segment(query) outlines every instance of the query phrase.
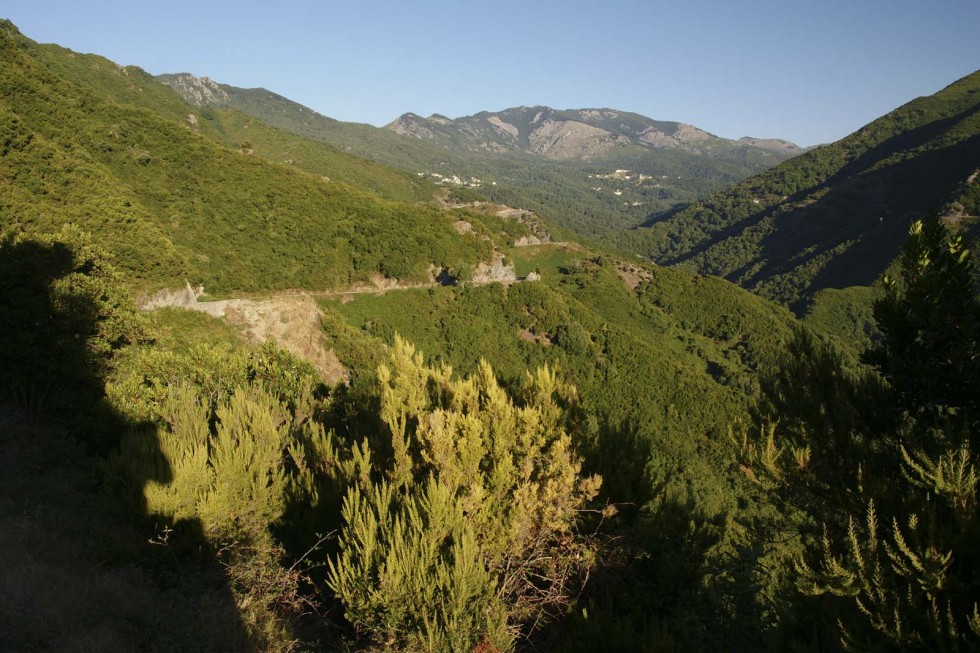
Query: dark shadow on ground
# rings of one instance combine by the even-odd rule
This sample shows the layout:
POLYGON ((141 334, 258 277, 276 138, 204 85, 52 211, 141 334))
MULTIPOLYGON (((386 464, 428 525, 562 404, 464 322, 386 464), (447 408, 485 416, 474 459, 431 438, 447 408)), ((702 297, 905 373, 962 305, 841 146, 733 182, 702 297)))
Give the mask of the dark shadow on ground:
POLYGON ((144 484, 169 482, 171 474, 152 425, 133 423, 114 412, 105 401, 105 382, 114 352, 134 336, 125 306, 115 303, 115 281, 98 252, 69 233, 49 239, 0 239, 0 521, 0 650, 129 651, 239 651, 252 649, 227 580, 197 521, 170 525, 148 515, 141 495, 144 484), (126 473, 137 484, 128 492, 139 499, 128 503, 108 491, 106 458, 127 434, 139 436, 146 459, 126 473), (169 545, 170 533, 179 532, 188 549, 181 553, 169 545))

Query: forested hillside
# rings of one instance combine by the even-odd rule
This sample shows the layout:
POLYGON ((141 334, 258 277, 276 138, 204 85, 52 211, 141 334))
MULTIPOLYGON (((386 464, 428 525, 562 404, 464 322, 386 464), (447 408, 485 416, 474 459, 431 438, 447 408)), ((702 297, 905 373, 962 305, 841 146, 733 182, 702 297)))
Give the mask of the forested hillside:
POLYGON ((764 296, 803 309, 819 289, 871 284, 898 254, 910 221, 932 210, 975 211, 976 174, 980 166, 980 73, 973 73, 932 96, 916 99, 871 123, 838 142, 811 151, 681 210, 652 215, 644 225, 623 234, 619 244, 664 265, 684 265, 701 273, 720 275, 764 296))
MULTIPOLYGON (((35 46, 7 24, 0 34, 4 64, 0 81, 5 145, 0 170, 4 180, 0 194, 6 226, 28 231, 50 231, 69 221, 92 233, 136 281, 149 284, 196 282, 215 292, 337 287, 375 275, 425 280, 431 266, 461 269, 490 258, 490 242, 475 238, 460 239, 452 227, 453 218, 428 206, 389 201, 329 178, 255 156, 246 143, 230 149, 207 134, 221 128, 220 123, 201 133, 187 121, 188 107, 161 86, 155 93, 139 91, 142 85, 126 85, 127 74, 103 60, 87 60, 100 69, 88 71, 81 85, 47 67, 35 46), (146 106, 131 102, 144 95, 150 96, 146 106)), ((344 170, 346 160, 324 168, 344 170)))
MULTIPOLYGON (((4 21, 0 35, 0 551, 0 649, 133 651, 704 651, 975 650, 980 644, 976 510, 980 359, 978 272, 961 230, 975 204, 974 180, 963 177, 947 200, 958 221, 931 217, 902 227, 899 259, 878 287, 834 291, 802 322, 784 306, 688 265, 661 267, 575 242, 538 242, 527 225, 494 214, 496 207, 455 207, 430 201, 438 187, 229 107, 199 107, 137 68, 32 42, 4 21), (260 315, 278 299, 302 299, 311 309, 300 318, 269 310, 262 317, 308 340, 300 351, 328 349, 344 373, 332 377, 271 339, 263 342, 227 301, 183 303, 227 307, 209 314, 177 308, 137 309, 135 298, 188 283, 254 303, 260 315)), ((674 241, 694 214, 719 223, 689 237, 695 245, 740 224, 738 198, 769 190, 858 217, 869 211, 848 188, 859 179, 897 219, 925 203, 889 175, 932 162, 937 187, 975 155, 975 75, 845 138, 632 234, 629 247, 674 241), (900 190, 910 208, 883 196, 900 190)), ((551 187, 516 158, 507 164, 544 202, 565 197, 564 185, 551 187)), ((759 195, 773 234, 814 235, 779 218, 783 199, 759 195)), ((570 194, 566 225, 594 218, 570 194)), ((759 269, 781 265, 774 250, 759 269)))
POLYGON ((432 187, 414 175, 402 172, 341 152, 335 148, 308 139, 296 138, 290 133, 277 130, 264 123, 248 119, 247 115, 232 111, 214 110, 187 103, 177 94, 137 66, 122 66, 97 55, 77 53, 53 44, 43 44, 34 46, 32 53, 49 69, 92 91, 119 103, 143 107, 221 142, 233 149, 248 151, 257 156, 288 165, 371 191, 387 199, 410 201, 429 201, 432 195, 432 187))
MULTIPOLYGON (((557 111, 544 107, 524 107, 459 119, 403 117, 385 129, 334 120, 265 89, 242 89, 184 73, 159 77, 190 101, 205 106, 230 107, 287 131, 413 173, 479 181, 477 192, 494 201, 535 211, 550 222, 586 237, 601 237, 636 224, 651 212, 688 202, 784 160, 795 152, 775 151, 714 137, 687 125, 651 120, 640 115, 604 110, 618 117, 587 117, 603 111, 557 111), (529 147, 528 136, 535 114, 548 114, 548 123, 571 125, 570 134, 586 128, 585 143, 565 157, 543 156, 529 147), (599 178, 619 169, 631 170, 631 179, 599 178), (511 131, 522 137, 507 138, 511 131), (595 141, 599 149, 590 156, 595 141)), ((551 141, 567 142, 575 139, 553 133, 551 141)))

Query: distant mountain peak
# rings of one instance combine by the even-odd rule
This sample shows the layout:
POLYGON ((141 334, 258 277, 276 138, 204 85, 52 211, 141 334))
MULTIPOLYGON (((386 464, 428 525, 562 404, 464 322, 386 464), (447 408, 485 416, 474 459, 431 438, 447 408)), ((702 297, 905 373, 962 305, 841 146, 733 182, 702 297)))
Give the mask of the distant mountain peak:
MULTIPOLYGON (((797 155, 805 150, 787 141, 745 137, 737 141, 721 138, 695 126, 679 122, 654 120, 643 115, 606 107, 558 110, 545 105, 521 105, 494 112, 486 111, 453 119, 437 112, 425 117, 407 111, 383 128, 403 136, 409 136, 459 153, 522 154, 549 159, 589 161, 637 148, 652 150, 677 150, 697 155, 715 156, 718 152, 750 148, 764 151, 763 157, 797 155)), ((188 73, 175 73, 156 76, 189 102, 198 106, 212 105, 222 107, 241 106, 240 97, 249 96, 247 102, 270 101, 286 112, 313 114, 312 110, 264 89, 239 89, 188 73)))
POLYGON ((759 138, 746 136, 739 139, 738 142, 776 152, 793 155, 802 153, 806 150, 792 142, 781 139, 769 138, 759 138))
POLYGON ((198 77, 190 73, 178 73, 174 74, 160 75, 159 79, 173 88, 187 101, 198 106, 215 105, 221 105, 228 102, 230 96, 218 83, 207 77, 198 77))
POLYGON ((695 126, 677 122, 653 120, 638 114, 607 108, 593 108, 557 110, 547 106, 536 105, 507 108, 496 112, 482 112, 453 119, 437 113, 426 119, 412 113, 404 114, 385 127, 397 133, 469 151, 495 153, 520 152, 557 160, 589 160, 609 154, 618 148, 637 147, 648 149, 674 149, 703 154, 716 147, 752 147, 782 154, 794 154, 803 151, 792 144, 776 139, 745 139, 734 141, 720 138, 695 126))
POLYGON ((438 124, 437 113, 428 119, 414 113, 408 112, 403 114, 383 127, 400 135, 416 137, 422 140, 431 140, 435 138, 435 133, 428 126, 438 124))

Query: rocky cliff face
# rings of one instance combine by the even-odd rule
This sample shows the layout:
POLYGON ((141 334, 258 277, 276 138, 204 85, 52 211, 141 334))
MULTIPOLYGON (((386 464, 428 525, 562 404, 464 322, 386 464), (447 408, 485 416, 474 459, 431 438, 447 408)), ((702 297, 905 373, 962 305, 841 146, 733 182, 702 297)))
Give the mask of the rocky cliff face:
POLYGON ((428 119, 422 117, 412 113, 406 113, 385 127, 400 135, 409 136, 425 140, 426 139, 436 140, 438 136, 432 129, 425 125, 429 122, 436 124, 441 124, 435 114, 428 119))
POLYGON ((505 262, 503 255, 496 251, 490 263, 483 262, 479 263, 474 267, 472 275, 472 283, 477 284, 502 283, 509 283, 516 282, 517 279, 514 266, 512 262, 505 262))
POLYGON ((615 146, 628 144, 628 140, 600 128, 582 122, 569 120, 549 120, 541 122, 529 136, 529 151, 549 158, 560 159, 576 159, 587 160, 607 152, 615 146))
POLYGON ((633 145, 649 149, 677 149, 701 154, 715 147, 754 147, 784 153, 797 153, 803 150, 790 143, 776 139, 743 139, 737 142, 717 137, 694 126, 676 122, 658 121, 637 114, 606 109, 556 110, 546 107, 518 107, 494 113, 485 112, 452 120, 438 114, 425 118, 408 112, 385 127, 397 133, 465 150, 497 153, 520 152, 558 160, 589 160, 608 154, 617 148, 623 148, 633 145))
POLYGON ((197 77, 188 73, 179 73, 158 76, 159 80, 165 83, 175 90, 187 101, 198 106, 220 106, 226 104, 230 98, 227 92, 216 82, 206 77, 197 77))
MULTIPOLYGON (((791 143, 777 139, 743 138, 737 141, 717 137, 697 127, 679 122, 653 120, 639 114, 605 108, 597 109, 556 110, 545 106, 522 106, 495 112, 485 112, 454 119, 438 114, 425 117, 407 112, 384 127, 397 134, 436 144, 454 153, 497 154, 522 154, 559 161, 595 161, 632 147, 655 152, 659 150, 675 150, 712 157, 724 152, 742 153, 763 150, 768 158, 774 153, 784 156, 802 153, 802 149, 791 143)), ((237 108, 251 114, 256 105, 266 107, 266 114, 259 118, 282 128, 291 128, 277 123, 276 116, 289 115, 304 122, 314 116, 327 120, 313 111, 265 89, 242 89, 220 84, 206 77, 197 77, 188 73, 157 75, 191 104, 237 108)))

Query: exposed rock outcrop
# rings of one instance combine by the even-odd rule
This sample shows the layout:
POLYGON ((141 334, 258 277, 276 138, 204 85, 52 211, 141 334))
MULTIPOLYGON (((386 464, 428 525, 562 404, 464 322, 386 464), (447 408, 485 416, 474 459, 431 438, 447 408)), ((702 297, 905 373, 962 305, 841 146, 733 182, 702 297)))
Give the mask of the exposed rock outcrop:
POLYGON ((617 136, 608 131, 582 122, 545 120, 529 136, 529 150, 533 153, 556 159, 576 159, 587 160, 605 153, 618 143, 617 136))
POLYGON ((472 279, 473 283, 477 284, 498 283, 510 283, 518 281, 515 270, 512 262, 505 262, 502 254, 496 251, 491 263, 481 262, 473 269, 472 279))
POLYGON ((159 76, 159 79, 177 91, 185 100, 198 106, 208 106, 213 105, 220 106, 228 102, 230 98, 227 92, 223 90, 218 83, 206 77, 197 77, 189 73, 179 73, 159 76))
POLYGON ((266 299, 235 299, 204 302, 198 301, 204 289, 186 284, 184 288, 179 290, 164 289, 151 296, 140 299, 138 303, 142 309, 149 310, 168 307, 199 311, 228 321, 239 326, 249 339, 261 343, 271 338, 280 346, 313 364, 324 381, 330 384, 349 379, 349 374, 332 350, 323 348, 321 328, 321 314, 313 298, 306 295, 281 295, 266 299))
POLYGON ((558 110, 540 106, 513 108, 494 113, 484 112, 455 119, 435 115, 425 118, 413 113, 404 114, 385 127, 397 133, 435 142, 448 147, 495 153, 522 152, 557 160, 594 160, 627 146, 640 146, 655 149, 675 149, 704 154, 718 148, 756 147, 785 154, 795 154, 802 150, 786 140, 745 138, 735 141, 718 137, 692 125, 677 122, 653 120, 638 114, 607 109, 558 110))

